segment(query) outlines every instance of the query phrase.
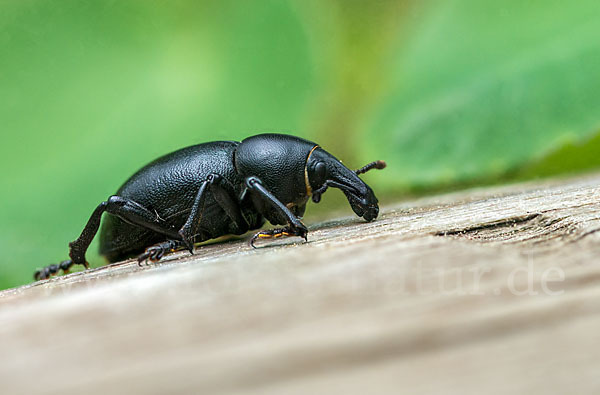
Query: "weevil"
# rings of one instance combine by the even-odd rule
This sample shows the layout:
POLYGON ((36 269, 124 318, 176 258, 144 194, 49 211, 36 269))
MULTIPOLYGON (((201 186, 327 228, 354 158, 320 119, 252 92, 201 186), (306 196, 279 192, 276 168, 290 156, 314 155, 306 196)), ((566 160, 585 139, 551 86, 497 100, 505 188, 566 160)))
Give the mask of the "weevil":
POLYGON ((167 253, 183 249, 193 253, 194 244, 228 234, 237 235, 261 228, 266 220, 282 228, 258 231, 249 241, 253 247, 256 240, 285 236, 298 236, 307 240, 307 227, 301 222, 309 197, 317 204, 328 187, 338 188, 343 191, 353 211, 368 222, 374 220, 379 214, 378 201, 372 189, 358 176, 372 169, 383 169, 386 162, 375 161, 357 170, 349 170, 342 162, 315 143, 295 136, 280 134, 260 134, 240 141, 219 141, 200 144, 181 149, 159 158, 140 169, 121 186, 116 193, 96 207, 79 237, 69 244, 69 259, 35 271, 34 279, 45 279, 61 270, 67 273, 74 264, 89 268, 85 255, 90 244, 100 228, 102 215, 106 212, 100 233, 100 252, 110 263, 137 256, 138 263, 148 260, 157 262, 167 253))

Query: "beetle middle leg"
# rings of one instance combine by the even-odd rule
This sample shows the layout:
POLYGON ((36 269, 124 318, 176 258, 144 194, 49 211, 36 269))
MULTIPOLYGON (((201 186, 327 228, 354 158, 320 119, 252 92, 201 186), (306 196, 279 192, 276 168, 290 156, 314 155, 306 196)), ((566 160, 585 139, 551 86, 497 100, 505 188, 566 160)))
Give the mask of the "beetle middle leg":
POLYGON ((215 173, 211 173, 200 187, 194 201, 190 214, 185 223, 178 232, 179 235, 188 250, 193 253, 193 242, 198 227, 201 221, 204 210, 204 206, 208 192, 210 191, 218 204, 225 212, 225 213, 238 228, 241 234, 248 230, 249 226, 241 211, 239 203, 232 195, 233 187, 221 176, 215 173))
POLYGON ((168 240, 156 244, 147 248, 144 253, 140 254, 137 258, 138 263, 141 267, 141 263, 148 260, 152 262, 156 262, 160 260, 165 254, 179 250, 185 247, 183 241, 179 240, 168 240))
POLYGON ((159 261, 166 253, 173 252, 184 247, 193 254, 193 244, 197 229, 201 221, 207 195, 210 190, 218 205, 224 210, 226 214, 238 228, 240 233, 244 233, 248 230, 249 226, 241 211, 239 204, 234 198, 232 194, 233 186, 226 181, 223 177, 215 173, 211 173, 201 185, 197 193, 189 215, 185 223, 177 233, 179 237, 155 244, 154 246, 148 247, 144 253, 138 256, 137 260, 140 265, 144 260, 159 261))

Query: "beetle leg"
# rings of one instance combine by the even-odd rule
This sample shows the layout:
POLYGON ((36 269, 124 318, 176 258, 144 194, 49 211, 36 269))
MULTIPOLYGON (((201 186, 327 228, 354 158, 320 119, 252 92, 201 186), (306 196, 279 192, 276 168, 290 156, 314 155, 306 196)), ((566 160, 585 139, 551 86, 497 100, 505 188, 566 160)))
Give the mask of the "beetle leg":
POLYGON ((73 264, 81 264, 87 269, 89 265, 86 260, 85 254, 100 225, 102 215, 107 209, 109 205, 108 200, 99 204, 93 212, 79 237, 74 241, 69 244, 69 255, 73 264))
POLYGON ((106 211, 108 213, 116 216, 129 223, 158 232, 172 238, 180 238, 175 230, 165 227, 155 213, 149 210, 133 200, 114 195, 104 202, 103 202, 96 208, 78 239, 70 243, 70 256, 74 264, 81 264, 88 267, 85 258, 85 253, 97 231, 99 227, 102 213, 106 211))
POLYGON ((234 188, 226 179, 220 177, 219 182, 216 182, 210 185, 211 191, 217 202, 225 212, 226 214, 238 228, 241 235, 250 229, 248 222, 242 213, 239 202, 236 198, 233 192, 234 188))
POLYGON ((147 261, 156 262, 160 260, 164 255, 170 252, 174 252, 184 247, 183 241, 179 240, 166 240, 168 241, 161 242, 147 248, 144 253, 141 254, 137 257, 138 265, 141 266, 142 262, 147 261))
POLYGON ((202 217, 204 209, 204 204, 206 197, 206 191, 208 187, 215 179, 214 175, 211 174, 201 185, 197 193, 189 215, 184 225, 180 229, 178 233, 188 251, 193 255, 193 242, 196 231, 202 217))
MULTIPOLYGON (((282 203, 270 192, 265 188, 257 177, 248 177, 246 180, 246 184, 249 189, 255 192, 265 200, 283 216, 285 217, 288 223, 288 226, 284 228, 276 230, 274 234, 278 234, 303 237, 306 241, 308 230, 304 224, 282 203)), ((252 246, 255 239, 259 238, 266 238, 270 235, 269 231, 264 231, 256 234, 251 243, 252 246)), ((272 236, 276 238, 280 236, 272 236)))
POLYGON ((105 212, 116 216, 129 223, 158 232, 174 239, 180 239, 179 235, 175 230, 165 227, 157 215, 133 200, 114 195, 107 200, 99 204, 94 211, 83 230, 78 238, 69 244, 69 252, 70 260, 64 261, 57 265, 50 265, 42 269, 36 271, 33 276, 37 279, 45 279, 61 270, 68 271, 72 265, 77 264, 83 265, 87 269, 89 266, 85 258, 85 254, 100 226, 102 214, 105 212))
MULTIPOLYGON (((208 176, 199 189, 189 215, 185 223, 178 232, 188 250, 193 254, 193 242, 196 231, 201 221, 204 210, 204 205, 208 190, 212 193, 219 206, 224 210, 226 214, 236 225, 243 234, 249 227, 248 223, 242 214, 239 205, 230 192, 225 184, 226 180, 220 175, 213 173, 208 176)), ((233 189, 230 185, 229 189, 233 189)))

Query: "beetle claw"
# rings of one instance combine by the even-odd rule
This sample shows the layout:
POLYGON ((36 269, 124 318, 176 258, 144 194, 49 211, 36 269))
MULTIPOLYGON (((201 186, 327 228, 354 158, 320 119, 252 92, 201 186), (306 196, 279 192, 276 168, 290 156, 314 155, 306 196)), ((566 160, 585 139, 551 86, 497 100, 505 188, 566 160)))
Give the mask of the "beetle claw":
POLYGON ((194 247, 193 243, 191 243, 185 242, 185 248, 189 251, 191 255, 194 255, 194 247))
POLYGON ((249 245, 254 249, 258 248, 254 245, 254 243, 259 236, 258 236, 260 232, 259 232, 255 234, 254 234, 251 239, 250 238, 249 245))

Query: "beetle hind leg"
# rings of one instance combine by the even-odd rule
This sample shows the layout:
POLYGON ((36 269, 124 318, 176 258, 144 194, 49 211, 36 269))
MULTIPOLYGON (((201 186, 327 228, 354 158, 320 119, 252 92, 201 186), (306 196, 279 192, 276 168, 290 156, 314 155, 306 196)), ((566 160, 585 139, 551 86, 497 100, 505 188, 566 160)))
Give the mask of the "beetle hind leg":
POLYGON ((147 248, 144 253, 140 254, 137 258, 138 263, 141 267, 142 262, 148 261, 153 262, 158 262, 166 254, 180 250, 187 247, 182 240, 166 240, 168 241, 161 242, 147 248))

